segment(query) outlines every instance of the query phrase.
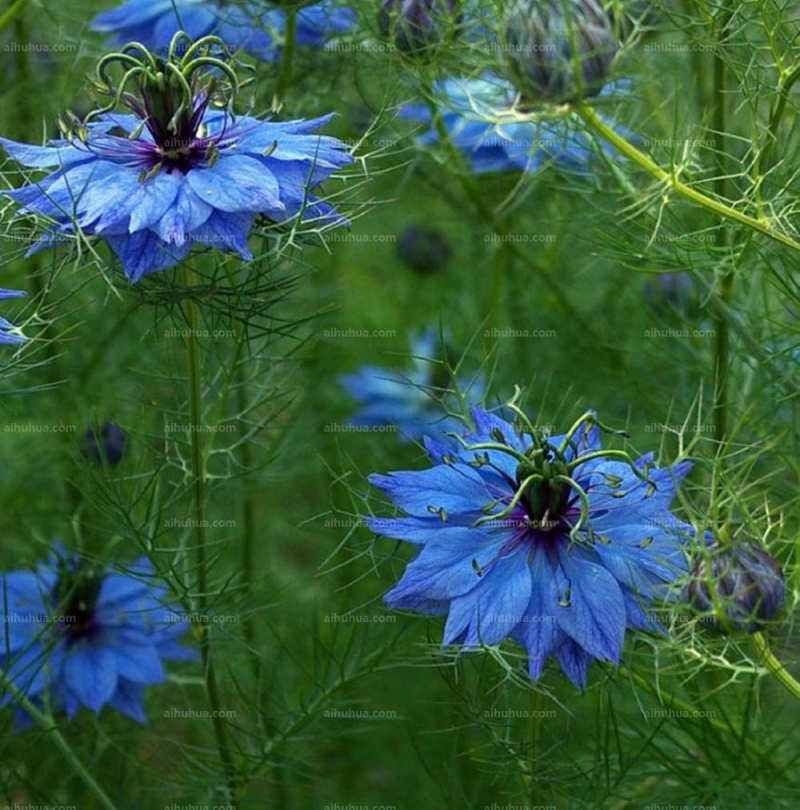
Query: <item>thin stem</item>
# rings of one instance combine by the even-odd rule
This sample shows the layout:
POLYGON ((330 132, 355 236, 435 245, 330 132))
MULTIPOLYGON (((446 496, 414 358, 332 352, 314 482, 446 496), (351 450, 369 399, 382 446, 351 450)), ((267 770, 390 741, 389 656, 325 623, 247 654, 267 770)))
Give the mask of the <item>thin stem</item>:
MULTIPOLYGON (((189 391, 190 419, 191 465, 197 574, 197 602, 200 616, 204 619, 208 611, 208 580, 206 534, 205 530, 206 478, 204 449, 202 445, 201 404, 201 367, 199 339, 199 309, 197 301, 193 296, 194 273, 186 261, 184 266, 184 282, 188 292, 185 309, 188 328, 187 347, 187 376, 189 391)), ((227 730, 220 710, 221 702, 211 650, 207 624, 204 620, 199 628, 200 648, 207 694, 212 710, 212 721, 218 750, 228 783, 229 801, 236 807, 236 773, 227 736, 227 730)))
POLYGON ((800 253, 800 244, 789 236, 773 229, 766 221, 752 217, 739 211, 734 208, 695 189, 681 181, 676 174, 665 171, 648 156, 635 147, 627 139, 605 123, 592 108, 584 104, 575 106, 575 111, 590 127, 611 144, 621 153, 637 164, 668 189, 676 192, 687 199, 716 214, 723 218, 736 222, 787 246, 800 253))
POLYGON ((771 650, 767 642, 762 633, 756 632, 751 635, 752 644, 759 659, 764 665, 795 698, 800 699, 800 684, 788 671, 783 664, 779 661, 771 650))
POLYGON ((272 108, 277 113, 281 108, 291 81, 293 69, 293 59, 296 42, 298 8, 292 7, 286 10, 286 23, 280 67, 275 94, 273 99, 272 108))
MULTIPOLYGON (((714 392, 713 412, 716 438, 719 443, 725 442, 728 426, 728 415, 730 348, 730 330, 727 312, 733 299, 734 289, 734 273, 727 267, 717 280, 716 292, 723 305, 715 313, 714 392)), ((718 199, 727 199, 728 172, 727 147, 727 125, 726 106, 728 87, 728 73, 722 50, 722 44, 732 13, 727 5, 722 11, 716 32, 717 49, 714 53, 713 92, 713 110, 714 134, 719 143, 720 164, 715 182, 715 193, 718 199)), ((728 228, 721 231, 721 248, 725 249, 730 243, 728 228)))
POLYGON ((71 768, 106 810, 116 810, 116 806, 93 777, 77 756, 64 736, 57 730, 54 718, 48 713, 40 711, 7 677, 0 668, 0 676, 4 690, 11 694, 20 707, 38 724, 61 752, 69 763, 71 768))

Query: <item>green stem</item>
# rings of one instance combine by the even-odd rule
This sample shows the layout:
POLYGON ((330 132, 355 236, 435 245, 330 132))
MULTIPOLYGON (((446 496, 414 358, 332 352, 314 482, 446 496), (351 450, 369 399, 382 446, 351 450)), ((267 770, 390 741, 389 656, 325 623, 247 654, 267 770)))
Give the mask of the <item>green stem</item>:
POLYGON ((8 25, 12 23, 21 12, 29 0, 16 0, 16 2, 0 16, 0 32, 2 32, 8 25))
POLYGON ((280 110, 290 84, 293 70, 293 59, 296 43, 297 19, 298 9, 293 7, 286 10, 286 23, 280 67, 272 108, 276 113, 280 110))
POLYGON ((724 203, 701 192, 681 181, 675 173, 667 172, 602 120, 592 108, 584 104, 575 106, 575 111, 590 127, 611 144, 622 154, 637 164, 668 189, 674 191, 690 201, 719 216, 745 226, 799 252, 800 243, 783 233, 774 230, 766 221, 749 216, 724 203))
POLYGON ((116 810, 116 806, 93 777, 77 756, 63 735, 57 730, 55 720, 50 714, 41 711, 25 697, 12 681, 8 679, 4 672, 0 669, 3 689, 12 695, 19 707, 29 714, 62 753, 76 774, 106 810, 116 810))
MULTIPOLYGON (((200 349, 198 337, 199 327, 199 305, 193 296, 194 274, 188 263, 184 263, 184 281, 187 291, 185 310, 188 328, 187 347, 187 364, 190 412, 191 476, 192 483, 197 574, 197 601, 199 614, 204 620, 208 611, 208 592, 207 551, 205 525, 206 486, 205 456, 201 438, 201 402, 202 398, 200 349)), ((235 808, 237 800, 237 786, 236 773, 227 736, 227 729, 220 711, 221 703, 211 649, 207 623, 203 621, 199 628, 201 657, 203 665, 207 695, 212 709, 212 720, 217 746, 228 784, 229 800, 235 808)))
MULTIPOLYGON (((727 267, 717 280, 716 291, 723 306, 718 308, 715 315, 715 344, 713 378, 715 382, 713 409, 716 441, 720 443, 725 443, 728 427, 728 416, 730 348, 730 331, 727 311, 732 303, 734 290, 734 273, 727 267)), ((717 153, 720 157, 715 184, 715 194, 718 199, 726 199, 728 182, 727 137, 727 122, 726 107, 728 83, 728 74, 722 50, 722 45, 731 16, 731 9, 725 5, 716 26, 717 49, 714 53, 713 88, 713 114, 714 136, 718 143, 717 153)), ((724 249, 730 244, 729 230, 722 228, 720 247, 724 249)))
POLYGON ((756 632, 751 635, 751 640, 757 656, 764 665, 795 698, 800 699, 800 683, 792 676, 781 662, 775 657, 762 633, 756 632))

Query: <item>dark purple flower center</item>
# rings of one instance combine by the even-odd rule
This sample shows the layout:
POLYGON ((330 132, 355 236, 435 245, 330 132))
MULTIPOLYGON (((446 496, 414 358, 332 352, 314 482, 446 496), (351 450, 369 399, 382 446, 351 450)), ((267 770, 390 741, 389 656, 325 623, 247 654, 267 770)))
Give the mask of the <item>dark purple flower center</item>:
POLYGON ((97 628, 96 603, 103 577, 99 572, 80 565, 75 570, 69 571, 64 564, 53 594, 54 609, 58 616, 58 628, 71 643, 89 635, 97 628))

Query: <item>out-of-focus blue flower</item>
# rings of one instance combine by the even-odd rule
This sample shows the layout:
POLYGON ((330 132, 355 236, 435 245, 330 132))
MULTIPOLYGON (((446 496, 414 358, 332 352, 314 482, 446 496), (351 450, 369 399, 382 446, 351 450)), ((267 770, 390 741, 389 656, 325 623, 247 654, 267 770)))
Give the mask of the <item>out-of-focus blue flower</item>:
MULTIPOLYGON (((55 238, 80 231, 104 238, 121 260, 126 277, 134 283, 146 274, 173 266, 186 257, 194 243, 237 253, 244 260, 252 259, 247 237, 258 215, 274 223, 288 223, 299 217, 304 224, 331 225, 345 222, 330 206, 309 192, 341 167, 354 161, 345 144, 335 138, 313 134, 333 116, 278 123, 211 109, 207 88, 196 86, 206 68, 198 53, 171 61, 170 79, 162 83, 144 58, 135 78, 140 97, 125 92, 124 101, 133 114, 100 111, 67 131, 67 139, 57 139, 44 146, 32 146, 0 138, 8 154, 25 167, 50 171, 44 178, 21 188, 1 192, 21 204, 21 214, 38 214, 53 221, 49 236, 32 247, 29 253, 51 246, 55 238), (176 79, 178 70, 192 82, 176 79)), ((126 65, 140 54, 131 50, 126 65)))
POLYGON ((104 422, 99 429, 91 427, 85 432, 81 445, 81 452, 84 457, 96 464, 107 464, 113 467, 120 462, 123 456, 127 438, 124 430, 112 422, 104 422))
MULTIPOLYGON (((262 59, 271 60, 279 54, 286 28, 286 9, 257 2, 245 2, 241 4, 203 0, 129 0, 118 7, 96 16, 92 23, 93 30, 111 35, 111 43, 118 44, 136 41, 155 52, 165 54, 174 34, 183 29, 194 41, 211 34, 219 36, 233 52, 240 49, 262 59)), ((332 36, 348 32, 355 24, 356 16, 354 11, 329 0, 299 9, 297 16, 296 41, 301 45, 320 47, 332 36)))
MULTIPOLYGON (((0 317, 0 345, 18 345, 24 343, 26 339, 16 327, 3 317, 0 317)), ((22 291, 16 291, 0 289, 0 300, 11 298, 25 297, 27 294, 22 291)))
POLYGON ((644 287, 646 302, 651 311, 659 315, 674 314, 692 319, 698 316, 700 312, 700 294, 696 282, 690 273, 676 273, 672 272, 659 274, 647 280, 644 287))
MULTIPOLYGON (((196 652, 178 643, 191 625, 165 603, 167 588, 153 576, 152 564, 144 557, 121 572, 102 570, 55 545, 48 561, 32 571, 13 571, 0 575, 0 615, 5 633, 0 641, 0 668, 17 690, 36 706, 48 705, 72 718, 82 705, 97 713, 106 705, 139 722, 144 723, 143 688, 167 681, 163 660, 195 660, 196 652)), ((0 705, 15 705, 14 695, 6 690, 0 705)), ((28 715, 20 711, 19 720, 24 723, 28 715)))
MULTIPOLYGON (((509 171, 535 172, 549 165, 555 165, 561 170, 586 174, 598 148, 576 119, 555 118, 533 121, 516 107, 517 93, 507 80, 486 73, 481 79, 447 79, 435 85, 435 93, 442 99, 440 107, 442 121, 452 142, 468 160, 474 172, 509 171)), ((421 147, 439 142, 439 133, 433 124, 430 107, 424 103, 410 103, 401 108, 400 117, 424 123, 429 126, 417 139, 421 147)), ((616 91, 610 84, 602 91, 608 95, 616 91)), ((606 154, 614 154, 611 147, 603 145, 606 154)))
POLYGON ((780 565, 773 557, 752 543, 744 542, 732 546, 713 544, 701 551, 692 569, 685 590, 686 600, 710 622, 710 629, 722 632, 733 630, 753 633, 763 629, 764 623, 775 619, 781 611, 785 596, 785 583, 780 565))
POLYGON ((453 32, 461 19, 458 0, 382 0, 378 18, 379 27, 383 36, 392 41, 399 50, 408 53, 420 52, 437 43, 446 35, 453 32))
POLYGON ((436 272, 444 267, 451 258, 452 251, 448 242, 440 231, 428 226, 415 224, 407 227, 400 236, 397 243, 397 254, 401 261, 417 273, 421 275, 428 275, 436 272))
MULTIPOLYGON (((436 331, 431 329, 411 339, 412 365, 405 371, 368 365, 351 375, 343 375, 340 379, 349 394, 361 407, 351 420, 352 425, 367 427, 395 426, 404 441, 418 440, 425 436, 439 436, 444 432, 458 429, 462 422, 448 414, 437 399, 447 388, 449 381, 440 371, 444 368, 436 359, 439 339, 436 331)), ((468 388, 471 398, 480 398, 483 392, 482 382, 476 380, 467 385, 459 381, 462 391, 468 388)), ((446 394, 442 404, 454 404, 446 394)))
POLYGON ((365 519, 372 530, 381 535, 414 544, 420 551, 385 598, 390 607, 447 617, 442 646, 461 644, 466 650, 495 645, 510 637, 527 650, 529 676, 537 681, 549 656, 553 656, 575 686, 584 687, 592 660, 619 663, 626 628, 665 632, 648 610, 654 599, 675 599, 673 583, 688 570, 685 546, 694 529, 668 511, 678 486, 692 465, 687 461, 656 469, 652 453, 632 461, 622 451, 603 450, 595 416, 586 413, 565 435, 550 436, 530 423, 513 404, 525 427, 516 426, 476 407, 471 413, 475 428, 462 430, 462 440, 425 441, 433 465, 430 469, 369 476, 370 483, 384 491, 407 517, 365 519))

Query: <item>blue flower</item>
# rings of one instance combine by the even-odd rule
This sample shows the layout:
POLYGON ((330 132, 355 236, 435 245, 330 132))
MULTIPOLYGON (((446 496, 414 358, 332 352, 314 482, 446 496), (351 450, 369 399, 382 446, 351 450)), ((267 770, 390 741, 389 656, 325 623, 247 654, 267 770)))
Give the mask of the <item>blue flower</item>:
MULTIPOLYGON (((175 33, 183 29, 194 41, 210 34, 219 36, 233 52, 241 49, 261 59, 272 60, 278 56, 286 28, 286 9, 274 7, 265 9, 263 3, 248 2, 237 4, 204 0, 129 0, 120 6, 96 16, 92 23, 93 30, 111 35, 112 44, 122 44, 133 41, 139 42, 154 52, 165 53, 175 33)), ((356 22, 355 12, 348 8, 338 8, 334 2, 326 1, 299 9, 297 16, 296 41, 301 45, 320 47, 331 36, 348 32, 356 22)))
MULTIPOLYGON (((440 111, 443 123, 453 144, 468 159, 473 172, 514 171, 536 172, 549 165, 556 165, 560 170, 585 174, 599 150, 579 122, 571 118, 568 123, 564 118, 532 120, 517 107, 517 93, 508 81, 487 73, 481 79, 447 79, 434 85, 437 95, 442 97, 440 111)), ((427 146, 439 142, 439 134, 432 122, 431 110, 426 103, 405 104, 400 111, 401 117, 430 125, 418 138, 419 146, 427 146)), ((601 95, 609 95, 620 88, 608 84, 601 95)), ((603 146, 608 154, 614 154, 609 146, 603 146)))
MULTIPOLYGON (((191 626, 166 604, 167 589, 153 575, 152 565, 143 557, 122 573, 96 568, 56 544, 47 563, 40 564, 35 571, 13 571, 0 575, 0 616, 5 629, 0 648, 0 669, 17 690, 36 706, 48 705, 73 717, 82 705, 97 713, 106 705, 139 722, 147 722, 142 704, 144 687, 166 682, 163 660, 195 660, 196 652, 177 643, 191 626)), ((15 698, 9 690, 2 697, 0 705, 15 705, 15 698)), ((20 710, 19 719, 23 724, 28 716, 20 710)))
POLYGON ((369 476, 372 484, 384 491, 407 516, 395 518, 367 518, 368 525, 378 534, 417 545, 420 551, 385 598, 390 607, 447 617, 442 646, 461 644, 466 650, 495 645, 510 637, 527 650, 529 677, 537 681, 549 656, 553 656, 574 685, 584 687, 592 660, 619 663, 626 628, 665 632, 648 610, 654 598, 671 599, 677 596, 673 583, 687 571, 686 542, 694 530, 668 511, 677 487, 692 466, 686 461, 664 468, 655 468, 652 453, 632 462, 623 451, 602 450, 596 417, 587 413, 564 435, 552 436, 532 426, 512 402, 509 407, 519 414, 523 429, 478 408, 471 410, 475 429, 464 429, 461 441, 425 442, 434 466, 428 470, 369 476))
MULTIPOLYGON (((24 343, 26 339, 13 324, 4 318, 0 317, 0 345, 18 345, 24 343)), ((26 292, 0 289, 0 300, 10 298, 26 297, 26 292)))
MULTIPOLYGON (((449 380, 437 372, 444 367, 435 360, 438 338, 436 331, 431 329, 411 339, 412 366, 404 371, 368 365, 361 368, 354 374, 341 376, 341 382, 352 398, 362 406, 352 419, 351 424, 365 427, 396 426, 404 441, 418 440, 425 436, 438 437, 444 432, 456 429, 462 423, 447 413, 435 398, 446 388, 449 380)), ((474 381, 469 385, 458 383, 462 389, 469 388, 471 397, 479 397, 482 392, 482 382, 474 381)), ((445 397, 445 405, 450 398, 445 397)))
POLYGON ((289 223, 293 220, 329 226, 345 222, 330 205, 310 194, 310 190, 353 159, 344 143, 334 138, 312 134, 332 116, 278 123, 211 109, 208 92, 175 77, 179 70, 189 75, 205 68, 196 54, 176 63, 159 63, 172 69, 170 81, 161 83, 144 58, 135 77, 141 98, 125 92, 125 102, 133 114, 99 111, 67 130, 67 137, 39 147, 0 138, 9 155, 26 167, 51 171, 42 179, 21 188, 1 192, 21 204, 21 214, 37 214, 52 220, 51 233, 28 252, 32 253, 77 230, 104 238, 120 259, 127 278, 134 283, 148 273, 172 267, 187 256, 194 243, 237 253, 244 260, 252 259, 247 237, 258 215, 274 223, 289 223))

